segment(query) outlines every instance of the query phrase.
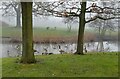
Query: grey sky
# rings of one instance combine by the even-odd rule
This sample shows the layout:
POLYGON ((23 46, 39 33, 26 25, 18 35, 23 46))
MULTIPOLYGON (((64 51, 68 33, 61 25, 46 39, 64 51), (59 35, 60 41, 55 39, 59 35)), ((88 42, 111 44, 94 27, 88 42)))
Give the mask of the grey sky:
MULTIPOLYGON (((61 27, 62 28, 67 26, 62 22, 63 20, 63 18, 56 17, 52 16, 49 17, 43 18, 42 17, 34 18, 33 22, 33 26, 37 27, 35 26, 44 27, 61 27)), ((1 20, 6 22, 11 25, 15 26, 16 24, 16 18, 12 16, 8 17, 4 17, 0 16, 0 21, 1 20)), ((75 28, 78 28, 78 23, 74 24, 71 25, 75 28)), ((101 0, 97 0, 94 2, 100 5, 101 5, 99 1, 101 0)), ((92 3, 87 3, 87 8, 90 4, 92 3)), ((0 14, 1 16, 2 11, 1 10, 0 14)), ((90 15, 85 16, 87 17, 90 15)), ((54 1, 55 0, 53 0, 53 1, 54 1)), ((1 1, 0 0, 0 2, 1 2, 1 1)), ((1 4, 0 3, 0 5, 1 5, 1 4)))
MULTIPOLYGON (((52 16, 50 17, 46 17, 46 19, 41 17, 35 18, 34 17, 33 26, 37 27, 35 26, 44 27, 61 27, 62 28, 67 26, 63 23, 63 18, 58 17, 60 18, 52 16)), ((16 24, 16 17, 12 16, 7 17, 3 17, 1 16, 0 20, 4 21, 11 25, 15 26, 16 24)), ((78 23, 74 24, 71 25, 75 28, 79 27, 78 26, 78 23)), ((53 1, 58 1, 56 0, 50 0, 53 1)), ((0 14, 0 16, 2 12, 1 10, 0 14)), ((89 4, 88 3, 88 5, 89 5, 89 4)))

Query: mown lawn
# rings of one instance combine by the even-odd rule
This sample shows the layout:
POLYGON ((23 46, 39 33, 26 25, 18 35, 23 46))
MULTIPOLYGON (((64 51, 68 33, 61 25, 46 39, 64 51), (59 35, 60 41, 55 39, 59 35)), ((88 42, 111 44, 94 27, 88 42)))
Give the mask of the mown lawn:
POLYGON ((66 54, 60 55, 44 55, 36 56, 36 58, 38 62, 35 64, 24 64, 16 63, 17 59, 16 61, 17 58, 3 58, 2 61, 2 76, 5 77, 117 77, 118 75, 118 53, 114 53, 104 54, 103 53, 99 54, 96 53, 94 54, 79 55, 66 54))

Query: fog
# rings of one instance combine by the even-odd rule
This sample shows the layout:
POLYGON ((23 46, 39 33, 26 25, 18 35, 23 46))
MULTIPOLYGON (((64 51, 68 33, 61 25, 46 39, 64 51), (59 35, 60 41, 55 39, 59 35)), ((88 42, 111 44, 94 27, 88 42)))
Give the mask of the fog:
MULTIPOLYGON (((33 27, 56 27, 63 28, 67 28, 66 24, 63 22, 63 20, 64 18, 57 17, 51 16, 46 16, 34 17, 33 15, 33 27)), ((0 10, 0 20, 6 22, 7 23, 11 26, 15 26, 16 24, 16 17, 14 16, 9 16, 3 17, 2 14, 2 10, 0 10)), ((72 23, 72 29, 74 29, 78 28, 78 23, 74 23, 73 25, 72 23)), ((102 4, 98 1, 100 0, 98 0, 94 3, 97 3, 97 5, 101 5, 102 4)), ((43 0, 46 1, 59 1, 57 0, 43 0)), ((89 2, 87 3, 87 7, 92 4, 89 2)), ((87 29, 89 25, 90 24, 86 24, 87 29)), ((89 17, 89 13, 88 15, 85 16, 88 17, 89 17)), ((0 6, 2 6, 1 3, 0 1, 0 6)), ((37 1, 39 0, 35 0, 37 1)))

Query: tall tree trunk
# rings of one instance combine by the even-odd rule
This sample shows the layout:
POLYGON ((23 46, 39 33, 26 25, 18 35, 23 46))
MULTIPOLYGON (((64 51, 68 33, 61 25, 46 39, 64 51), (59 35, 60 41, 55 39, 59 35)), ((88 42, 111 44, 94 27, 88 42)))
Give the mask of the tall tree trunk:
POLYGON ((101 27, 99 25, 98 29, 99 39, 98 44, 96 48, 97 51, 99 51, 99 46, 101 38, 100 34, 101 36, 101 27))
POLYGON ((68 32, 71 32, 72 26, 71 28, 71 24, 67 24, 68 32))
POLYGON ((16 27, 21 27, 21 11, 20 13, 21 9, 20 7, 21 7, 19 3, 18 8, 14 7, 16 8, 16 16, 17 14, 16 19, 16 27))
POLYGON ((82 2, 81 7, 81 13, 79 17, 79 28, 78 39, 77 46, 77 50, 75 54, 79 54, 83 55, 83 42, 84 36, 85 22, 85 18, 86 6, 86 2, 82 2))
POLYGON ((20 18, 21 18, 20 13, 17 13, 16 22, 16 24, 17 22, 16 27, 21 27, 21 23, 20 18))
POLYGON ((103 52, 104 51, 104 47, 103 40, 106 30, 104 27, 103 27, 101 31, 100 38, 101 36, 100 43, 100 52, 103 52))
POLYGON ((35 59, 33 49, 33 34, 32 19, 32 2, 21 2, 22 8, 22 54, 21 63, 34 63, 35 61, 35 59))

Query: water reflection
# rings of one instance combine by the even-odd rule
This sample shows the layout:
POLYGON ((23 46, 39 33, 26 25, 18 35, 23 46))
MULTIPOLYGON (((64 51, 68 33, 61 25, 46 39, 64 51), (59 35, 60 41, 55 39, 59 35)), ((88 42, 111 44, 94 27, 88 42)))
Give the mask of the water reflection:
MULTIPOLYGON (((68 53, 72 53, 76 52, 77 46, 77 44, 73 43, 74 44, 69 43, 67 44, 34 44, 34 48, 36 51, 35 50, 35 55, 40 55, 49 53, 53 54, 51 53, 55 54, 68 53)), ((9 43, 5 44, 5 43, 0 45, 2 45, 2 57, 15 57, 21 55, 22 51, 22 47, 20 43, 18 44, 19 43, 15 44, 11 43, 7 44, 9 43)), ((98 42, 94 42, 90 43, 85 43, 84 46, 84 52, 100 52, 100 44, 99 46, 98 42)), ((103 42, 103 47, 105 48, 101 51, 110 52, 118 51, 118 43, 116 42, 103 42)))

